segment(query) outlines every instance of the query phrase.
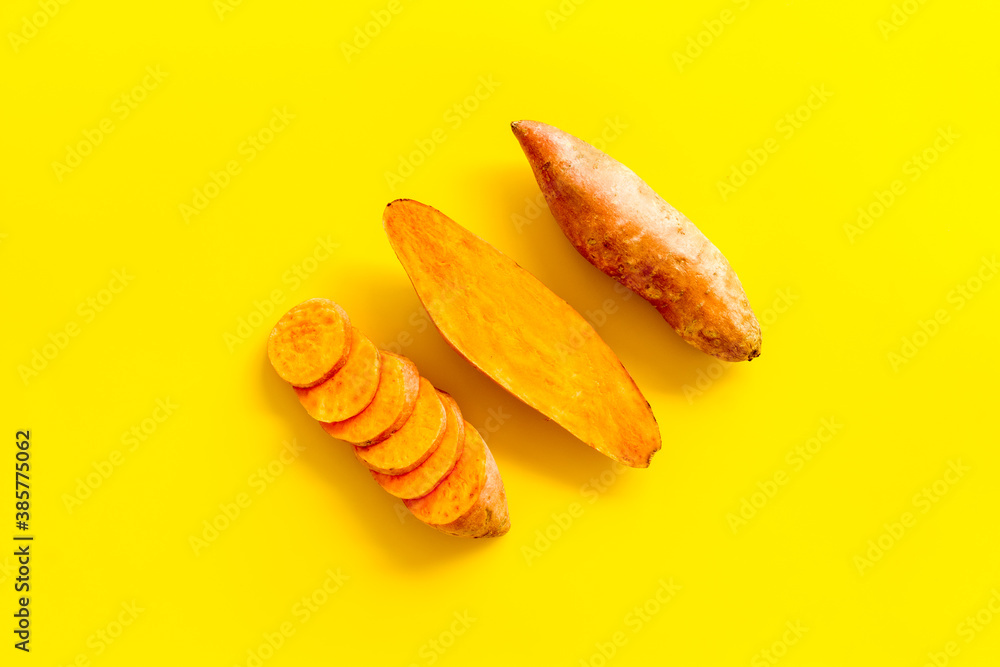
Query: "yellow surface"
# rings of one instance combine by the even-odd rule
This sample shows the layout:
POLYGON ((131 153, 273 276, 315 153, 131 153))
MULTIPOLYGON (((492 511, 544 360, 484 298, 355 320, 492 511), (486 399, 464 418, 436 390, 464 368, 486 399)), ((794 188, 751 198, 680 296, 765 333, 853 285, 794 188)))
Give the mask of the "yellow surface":
POLYGON ((1000 466, 995 425, 999 280, 990 266, 1000 249, 996 209, 998 94, 997 6, 973 2, 780 2, 643 3, 622 1, 289 3, 232 0, 159 3, 14 0, 3 5, 0 243, 4 304, 2 419, 9 467, 17 429, 31 429, 31 653, 12 648, 14 498, 4 488, 0 602, 5 622, 1 664, 178 665, 995 665, 1000 655, 1000 466), (451 351, 426 319, 380 228, 383 205, 402 195, 432 204, 501 248, 594 321, 652 403, 665 443, 649 469, 623 471, 510 397, 451 351), (433 531, 406 516, 357 463, 349 447, 326 436, 267 365, 264 337, 282 311, 313 295, 334 298, 374 342, 407 353, 487 437, 506 483, 513 528, 498 541, 462 541, 433 531), (542 119, 607 148, 698 224, 733 263, 765 328, 762 358, 725 367, 679 341, 654 311, 579 258, 551 220, 508 123, 520 118, 542 119))

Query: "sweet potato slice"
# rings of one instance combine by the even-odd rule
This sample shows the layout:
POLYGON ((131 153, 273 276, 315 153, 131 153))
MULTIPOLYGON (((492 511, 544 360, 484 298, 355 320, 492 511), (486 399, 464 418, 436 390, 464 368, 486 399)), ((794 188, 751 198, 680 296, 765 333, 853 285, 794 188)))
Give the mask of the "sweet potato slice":
POLYGON ((704 352, 727 361, 750 360, 760 355, 761 331, 740 280, 725 257, 690 220, 664 200, 630 169, 591 145, 552 126, 532 121, 519 121, 511 124, 556 221, 578 252, 598 268, 650 302, 683 339, 704 352))
POLYGON ((486 463, 485 444, 480 435, 472 425, 465 421, 463 451, 455 467, 434 490, 421 498, 404 500, 404 504, 420 520, 431 525, 446 525, 462 517, 472 508, 478 499, 486 481, 486 463))
POLYGON ((447 412, 442 400, 433 386, 429 381, 420 377, 420 387, 414 409, 404 424, 394 433, 381 442, 365 447, 355 447, 356 456, 372 470, 391 475, 401 475, 414 470, 430 456, 440 444, 446 431, 447 421, 447 412))
POLYGON ((500 474, 490 450, 484 443, 485 461, 485 482, 477 500, 469 510, 457 519, 447 524, 432 526, 435 528, 450 535, 472 537, 498 537, 508 532, 510 523, 504 487, 500 474))
POLYGON ((464 420, 456 402, 450 395, 438 390, 447 412, 447 426, 440 444, 426 460, 412 471, 399 475, 390 475, 371 470, 371 475, 380 486, 389 493, 401 499, 415 499, 428 494, 453 470, 458 461, 464 446, 464 420))
POLYGON ((270 362, 280 377, 297 387, 309 387, 321 383, 342 367, 346 363, 352 342, 352 331, 348 315, 339 305, 328 299, 313 298, 296 305, 281 318, 272 330, 268 342, 268 354, 270 362))
POLYGON ((381 356, 375 345, 356 328, 352 328, 352 345, 345 364, 329 378, 321 383, 312 387, 295 387, 295 392, 306 411, 315 419, 322 422, 336 422, 345 420, 358 414, 372 401, 379 383, 381 356))
POLYGON ((660 433, 649 405, 618 358, 583 317, 510 258, 431 207, 412 200, 396 200, 385 209, 383 221, 389 240, 429 315, 446 340, 470 362, 518 398, 548 416, 584 442, 626 465, 645 468, 660 445, 660 433))
POLYGON ((371 402, 358 414, 343 421, 320 424, 330 435, 356 445, 371 445, 385 439, 402 427, 414 409, 420 387, 420 377, 415 365, 407 358, 381 350, 381 364, 378 386, 371 402))

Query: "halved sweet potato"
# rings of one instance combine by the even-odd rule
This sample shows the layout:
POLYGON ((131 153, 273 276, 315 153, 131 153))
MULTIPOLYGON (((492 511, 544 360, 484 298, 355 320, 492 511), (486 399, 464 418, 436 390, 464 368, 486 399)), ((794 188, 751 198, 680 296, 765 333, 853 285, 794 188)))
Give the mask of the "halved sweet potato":
POLYGON ((272 330, 268 340, 268 354, 270 362, 280 377, 297 387, 309 387, 321 383, 342 367, 346 362, 352 343, 352 330, 347 313, 337 304, 329 299, 313 298, 296 305, 281 318, 272 330))
POLYGON ((401 475, 414 470, 430 456, 440 444, 445 433, 447 422, 447 412, 443 403, 432 384, 421 376, 419 393, 413 410, 406 422, 394 433, 380 442, 366 447, 355 447, 356 456, 372 470, 391 475, 401 475))
POLYGON ((385 209, 383 221, 386 232, 424 307, 446 340, 471 363, 517 397, 563 426, 577 437, 607 455, 632 467, 646 467, 660 445, 660 433, 649 405, 618 358, 581 315, 510 258, 430 206, 411 200, 396 200, 385 209))
POLYGON ((402 427, 414 409, 420 387, 420 377, 415 365, 407 358, 381 350, 381 364, 379 382, 374 397, 367 407, 358 414, 344 421, 320 424, 332 436, 357 445, 368 445, 380 442, 402 427))
POLYGON ((453 470, 458 461, 464 446, 464 420, 456 401, 447 393, 437 390, 447 412, 447 425, 440 444, 426 460, 412 471, 399 475, 390 475, 371 470, 371 475, 384 490, 401 499, 415 499, 428 494, 453 470))
POLYGON ((296 394, 308 413, 315 419, 322 422, 336 422, 345 420, 358 414, 372 401, 379 383, 381 356, 375 345, 356 328, 352 327, 352 345, 345 364, 329 378, 321 383, 312 387, 295 387, 296 394))

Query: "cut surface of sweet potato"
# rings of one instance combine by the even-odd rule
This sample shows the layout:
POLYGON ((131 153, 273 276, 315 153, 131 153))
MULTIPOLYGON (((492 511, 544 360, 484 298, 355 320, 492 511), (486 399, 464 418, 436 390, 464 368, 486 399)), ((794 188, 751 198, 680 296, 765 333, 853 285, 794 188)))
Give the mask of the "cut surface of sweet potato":
POLYGON ((423 305, 443 336, 459 353, 505 389, 599 451, 627 465, 645 468, 661 444, 660 432, 649 405, 618 358, 587 321, 568 304, 503 253, 431 207, 412 200, 396 200, 386 208, 383 219, 385 230, 423 305))
POLYGON ((448 394, 438 391, 447 412, 447 424, 441 442, 430 456, 412 471, 399 475, 390 475, 371 470, 371 475, 380 486, 389 493, 401 499, 415 499, 428 494, 453 470, 458 461, 464 446, 464 420, 456 401, 448 394))
POLYGON ((445 433, 447 424, 447 412, 442 400, 433 386, 427 379, 421 377, 419 393, 413 410, 406 422, 394 433, 380 442, 366 447, 355 447, 356 456, 372 470, 391 475, 401 475, 414 470, 430 456, 440 444, 445 433))
POLYGON ((464 425, 465 436, 463 450, 456 466, 435 489, 421 498, 403 501, 416 517, 428 524, 437 525, 448 524, 462 517, 475 505, 486 482, 486 446, 481 436, 472 425, 466 421, 464 425))
POLYGON ((431 525, 435 528, 450 535, 469 537, 497 537, 507 533, 510 527, 510 521, 504 487, 498 468, 488 447, 484 447, 485 457, 485 480, 483 488, 473 506, 457 519, 447 524, 431 525))
POLYGON ((322 427, 332 436, 356 445, 369 445, 379 442, 398 430, 407 420, 414 408, 420 388, 420 377, 415 365, 407 358, 381 350, 381 364, 378 386, 371 402, 358 414, 341 422, 321 423, 322 427))
POLYGON ((379 383, 381 356, 375 345, 356 328, 353 328, 351 349, 345 364, 326 380, 312 387, 294 387, 295 391, 302 405, 313 418, 322 422, 336 422, 345 420, 358 414, 372 401, 379 383))
POLYGON ((347 359, 352 343, 352 330, 347 313, 337 304, 329 299, 313 298, 296 305, 281 318, 272 330, 268 340, 268 354, 270 362, 280 377, 296 387, 309 387, 324 381, 343 366, 347 359))

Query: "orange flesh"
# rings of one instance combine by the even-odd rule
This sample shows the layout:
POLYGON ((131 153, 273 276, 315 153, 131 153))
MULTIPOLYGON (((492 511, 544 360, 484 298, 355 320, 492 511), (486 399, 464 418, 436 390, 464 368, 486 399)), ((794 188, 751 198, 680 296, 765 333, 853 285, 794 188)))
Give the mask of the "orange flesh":
POLYGON ((280 319, 271 332, 268 342, 268 354, 270 362, 280 377, 297 387, 310 387, 322 382, 345 364, 351 347, 351 325, 346 312, 337 304, 327 299, 316 298, 302 302, 291 309, 280 319))
POLYGON ((420 378, 420 389, 414 409, 408 419, 397 431, 381 442, 367 447, 355 447, 356 456, 372 470, 391 475, 404 474, 414 470, 430 456, 440 444, 445 433, 447 422, 447 414, 444 404, 431 383, 424 378, 420 378))
POLYGON ((420 520, 433 525, 447 524, 463 516, 477 501, 486 481, 486 467, 485 444, 480 434, 466 421, 464 425, 465 433, 463 450, 457 464, 450 474, 428 494, 420 498, 412 500, 404 500, 404 504, 420 520))
POLYGON ((345 364, 329 378, 318 385, 308 388, 296 387, 294 388, 302 405, 313 418, 322 422, 336 422, 345 420, 358 414, 371 403, 379 383, 381 356, 374 344, 358 330, 352 327, 352 345, 345 364))
POLYGON ((384 211, 384 226, 393 247, 426 310, 447 341, 471 363, 517 397, 561 425, 577 437, 612 458, 633 467, 646 467, 660 445, 660 432, 649 405, 615 354, 581 315, 510 258, 433 208, 412 200, 396 200, 384 211))
POLYGON ((367 407, 355 416, 341 422, 321 423, 322 427, 332 436, 357 445, 369 445, 381 441, 402 427, 412 412, 416 403, 420 387, 420 377, 414 364, 408 358, 381 351, 382 358, 379 381, 374 397, 367 407))
POLYGON ((374 480, 387 492, 401 499, 415 499, 428 494, 453 470, 458 461, 464 446, 464 421, 457 404, 451 396, 438 391, 447 411, 447 425, 441 442, 428 459, 410 472, 400 475, 390 475, 370 470, 374 480))

